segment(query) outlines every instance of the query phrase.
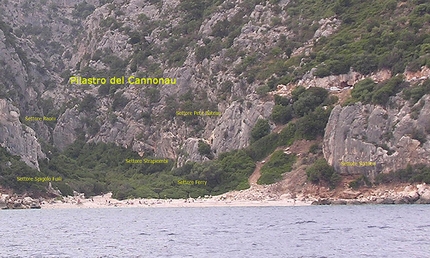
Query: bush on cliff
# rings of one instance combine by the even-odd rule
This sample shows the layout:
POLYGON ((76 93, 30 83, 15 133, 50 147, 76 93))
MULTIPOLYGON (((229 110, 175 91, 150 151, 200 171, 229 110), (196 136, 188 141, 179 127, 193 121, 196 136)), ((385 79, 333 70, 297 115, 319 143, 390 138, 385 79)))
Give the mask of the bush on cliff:
POLYGON ((255 161, 258 161, 264 158, 274 151, 278 145, 279 139, 279 135, 276 133, 271 133, 254 142, 247 148, 246 149, 247 154, 255 161))
POLYGON ((427 79, 421 84, 420 85, 405 89, 403 92, 403 98, 410 101, 412 105, 414 104, 426 94, 430 94, 430 79, 427 79))
POLYGON ((275 105, 272 111, 271 118, 271 120, 277 124, 285 124, 292 119, 292 117, 293 111, 291 106, 289 106, 275 105))
POLYGON ((306 173, 309 181, 316 184, 321 183, 326 183, 332 188, 336 187, 340 181, 340 177, 335 171, 333 167, 328 164, 326 160, 322 158, 323 159, 318 159, 313 165, 306 170, 306 173))
POLYGON ((357 102, 361 102, 364 104, 369 104, 386 105, 390 97, 395 95, 403 89, 407 84, 403 80, 403 76, 395 76, 390 79, 383 82, 376 84, 371 78, 367 78, 357 83, 354 88, 351 92, 351 98, 347 100, 345 104, 353 104, 357 102))
POLYGON ((314 111, 299 119, 296 124, 296 139, 301 139, 314 140, 319 136, 323 136, 325 127, 328 121, 330 115, 331 109, 325 110, 319 107, 314 111))
POLYGON ((259 119, 254 127, 251 132, 251 140, 252 142, 256 141, 270 133, 270 126, 267 120, 263 119, 259 119))

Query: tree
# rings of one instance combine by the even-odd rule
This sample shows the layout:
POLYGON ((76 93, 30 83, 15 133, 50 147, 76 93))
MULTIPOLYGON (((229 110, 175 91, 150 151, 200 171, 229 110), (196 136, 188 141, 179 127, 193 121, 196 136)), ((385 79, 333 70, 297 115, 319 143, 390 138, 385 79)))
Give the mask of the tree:
POLYGON ((328 91, 322 88, 316 87, 307 90, 298 96, 297 102, 296 100, 293 105, 294 112, 297 117, 301 117, 311 112, 317 107, 324 102, 328 95, 328 91))
POLYGON ((289 106, 290 104, 290 99, 286 97, 282 97, 278 95, 276 95, 275 94, 274 99, 276 105, 289 106))
POLYGON ((309 181, 313 183, 318 183, 323 182, 327 183, 333 188, 338 184, 340 180, 340 176, 336 173, 333 167, 329 165, 325 159, 321 158, 316 161, 313 165, 306 170, 306 173, 309 181))
POLYGON ((382 84, 382 87, 381 87, 373 93, 372 102, 372 103, 381 105, 385 105, 387 102, 390 96, 392 96, 399 92, 402 86, 403 78, 402 76, 395 76, 382 84))
POLYGON ((324 130, 330 115, 331 110, 324 110, 321 108, 317 108, 315 111, 301 118, 296 124, 296 132, 297 138, 302 138, 310 140, 316 139, 316 137, 320 135, 324 135, 324 130))
POLYGON ((376 84, 372 79, 368 78, 366 78, 355 85, 353 90, 351 92, 351 96, 358 101, 360 101, 364 103, 369 103, 372 98, 372 94, 374 87, 375 89, 376 84))
POLYGON ((275 105, 272 111, 271 118, 276 124, 285 124, 292 119, 293 110, 292 110, 291 106, 287 106, 275 105))
POLYGON ((211 154, 211 149, 210 145, 201 140, 199 140, 198 145, 198 153, 199 151, 200 155, 205 156, 209 158, 210 158, 211 154))
POLYGON ((187 14, 185 18, 186 21, 198 20, 202 18, 203 16, 206 5, 205 1, 199 0, 182 0, 180 4, 180 9, 185 12, 187 13, 187 14))
POLYGON ((255 141, 269 134, 270 132, 270 126, 267 120, 263 119, 259 119, 254 127, 251 132, 251 140, 254 141, 255 141))

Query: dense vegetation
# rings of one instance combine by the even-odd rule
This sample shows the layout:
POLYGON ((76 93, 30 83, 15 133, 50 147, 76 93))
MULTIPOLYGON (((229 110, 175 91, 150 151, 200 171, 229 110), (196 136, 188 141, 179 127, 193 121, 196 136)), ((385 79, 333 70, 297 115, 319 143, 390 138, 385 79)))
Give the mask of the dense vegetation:
POLYGON ((306 89, 302 87, 297 87, 292 93, 292 97, 290 98, 275 96, 275 106, 272 112, 271 118, 273 122, 280 124, 288 124, 278 133, 274 133, 267 134, 267 124, 266 120, 259 120, 251 133, 252 144, 245 150, 253 160, 258 161, 266 157, 275 150, 278 146, 289 146, 296 140, 304 139, 309 140, 313 140, 323 136, 325 127, 327 123, 331 110, 331 105, 338 101, 329 96, 327 90, 320 88, 314 88, 306 89), (291 120, 297 118, 293 121, 291 120))
MULTIPOLYGON (((64 181, 51 183, 65 195, 71 195, 74 190, 90 196, 112 191, 115 197, 121 199, 129 197, 179 198, 220 194, 228 191, 245 189, 249 187, 248 180, 255 168, 255 162, 264 158, 274 151, 279 146, 287 146, 299 139, 314 139, 322 134, 331 109, 325 110, 321 108, 329 99, 327 92, 322 89, 309 89, 299 88, 293 93, 293 99, 277 98, 277 104, 292 110, 295 114, 287 114, 289 120, 291 115, 298 119, 294 122, 290 121, 280 133, 270 133, 270 127, 267 120, 259 120, 252 132, 253 143, 243 150, 234 151, 220 154, 218 159, 200 163, 190 162, 179 168, 173 169, 174 161, 170 160, 168 164, 134 164, 126 163, 125 159, 143 159, 133 151, 110 144, 98 143, 84 143, 83 138, 71 145, 62 153, 50 148, 49 160, 40 160, 40 166, 41 170, 40 175, 61 176, 64 181), (178 184, 179 180, 195 181, 193 180, 207 181, 206 185, 194 185, 178 184), (305 106, 307 111, 299 110, 305 106)), ((262 176, 259 182, 265 184, 276 182, 281 178, 281 174, 290 170, 295 161, 295 157, 291 155, 286 155, 282 152, 275 152, 268 163, 262 169, 262 176)), ((8 171, 9 177, 4 177, 4 184, 18 190, 31 189, 32 183, 16 183, 16 176, 25 175, 25 170, 21 169, 20 173, 8 171)), ((95 98, 87 94, 77 107, 84 113, 94 109, 95 98)), ((208 143, 200 141, 198 145, 198 151, 202 155, 212 159, 213 154, 208 143)), ((190 93, 185 95, 181 98, 192 105, 194 97, 190 93)), ((284 119, 283 114, 279 114, 280 119, 284 119)))
MULTIPOLYGON (((318 110, 324 106, 328 106, 336 103, 338 98, 330 96, 329 95, 328 91, 322 88, 316 87, 310 88, 306 90, 304 87, 300 86, 295 88, 292 92, 291 98, 282 97, 275 95, 275 106, 272 111, 271 120, 277 124, 284 124, 288 123, 291 119, 296 118, 302 118, 310 115, 318 110)), ((308 138, 313 138, 316 134, 312 135, 308 135, 308 138)), ((303 121, 307 119, 302 119, 303 121)))
POLYGON ((425 1, 415 0, 396 1, 392 0, 371 1, 347 0, 312 1, 293 0, 284 8, 289 15, 284 19, 274 20, 274 24, 281 24, 288 27, 294 34, 287 38, 282 34, 277 46, 269 53, 263 53, 255 55, 247 70, 246 74, 262 80, 268 79, 267 83, 268 89, 273 89, 278 84, 284 84, 298 80, 313 67, 318 67, 313 74, 319 77, 348 73, 352 69, 366 75, 381 69, 389 69, 393 74, 402 73, 406 69, 412 71, 417 71, 423 66, 430 66, 430 37, 428 32, 430 27, 430 4, 425 1), (319 26, 315 21, 325 18, 334 18, 342 21, 338 31, 329 37, 323 37, 316 41, 311 39, 319 26), (290 57, 292 51, 306 42, 311 42, 316 44, 311 53, 301 53, 297 56, 290 57))
POLYGON ((369 104, 369 103, 381 105, 386 105, 388 101, 390 96, 393 96, 408 86, 408 83, 404 82, 402 76, 395 76, 388 80, 380 83, 376 84, 372 79, 368 78, 361 81, 356 84, 351 92, 351 98, 347 100, 345 104, 351 104, 359 101, 365 104, 369 104))
POLYGON ((329 165, 325 159, 319 159, 310 167, 306 170, 307 175, 309 180, 313 183, 324 183, 328 185, 332 188, 336 187, 340 181, 340 174, 336 173, 333 167, 329 165))
POLYGON ((276 182, 282 179, 282 175, 283 173, 291 171, 293 165, 296 159, 295 155, 289 154, 289 155, 280 150, 273 153, 270 159, 261 169, 261 176, 258 181, 258 184, 271 184, 276 182))
POLYGON ((368 74, 379 69, 390 69, 394 74, 401 73, 407 68, 411 70, 419 69, 420 65, 428 65, 428 51, 429 35, 427 31, 430 20, 430 5, 424 1, 406 1, 400 2, 392 0, 378 1, 337 0, 332 2, 331 11, 342 20, 343 24, 338 34, 323 42, 319 42, 313 62, 320 63, 317 75, 321 77, 330 74, 346 73, 350 67, 364 74, 368 74))
POLYGON ((356 189, 360 187, 366 186, 368 187, 372 186, 372 184, 366 175, 362 175, 360 176, 349 183, 349 186, 354 189, 356 189))
POLYGON ((254 127, 251 132, 251 141, 255 141, 258 140, 267 135, 270 133, 270 126, 267 120, 261 119, 259 119, 254 127))
MULTIPOLYGON (((51 183, 54 187, 59 189, 63 195, 73 195, 73 190, 84 193, 87 197, 112 191, 115 198, 122 199, 129 197, 164 198, 184 198, 219 194, 235 189, 239 190, 248 188, 248 178, 254 170, 255 165, 251 158, 243 151, 237 151, 221 154, 217 160, 203 163, 187 163, 183 167, 172 169, 175 162, 170 159, 168 163, 150 164, 141 163, 137 164, 127 163, 125 159, 156 159, 150 156, 141 157, 135 152, 112 144, 94 143, 87 144, 79 140, 67 148, 62 154, 51 148, 50 160, 40 161, 41 172, 33 171, 29 172, 23 168, 25 163, 15 167, 17 171, 6 173, 7 177, 3 178, 5 184, 17 190, 27 190, 32 189, 34 183, 28 183, 16 182, 16 176, 40 175, 61 176, 64 181, 51 183), (193 181, 197 180, 206 181, 206 184, 195 185, 180 184, 179 180, 193 181)), ((12 168, 14 168, 18 158, 15 156, 12 168)), ((203 152, 208 151, 203 147, 203 152)))
MULTIPOLYGON (((423 164, 412 165, 408 164, 406 168, 402 169, 389 173, 381 173, 376 176, 374 184, 406 183, 425 183, 430 184, 430 166, 423 164)), ((355 189, 359 188, 364 186, 369 187, 373 185, 370 181, 366 176, 362 175, 357 178, 349 183, 349 186, 355 189)))
POLYGON ((5 186, 9 187, 13 189, 19 193, 26 191, 37 195, 45 192, 44 188, 45 188, 47 184, 41 183, 28 182, 18 181, 16 177, 32 177, 55 176, 52 174, 44 174, 36 170, 31 168, 24 163, 19 156, 12 155, 4 148, 0 146, 0 186, 5 186))
POLYGON ((414 104, 426 94, 430 94, 430 79, 428 79, 424 81, 424 82, 417 86, 403 90, 403 95, 404 99, 408 100, 412 103, 410 104, 414 104))

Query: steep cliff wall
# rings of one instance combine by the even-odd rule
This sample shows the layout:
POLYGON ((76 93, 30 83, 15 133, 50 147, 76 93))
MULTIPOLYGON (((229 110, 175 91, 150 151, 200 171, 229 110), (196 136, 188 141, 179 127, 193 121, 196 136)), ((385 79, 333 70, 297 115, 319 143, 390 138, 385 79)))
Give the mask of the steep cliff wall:
POLYGON ((386 108, 374 105, 363 105, 359 103, 347 107, 336 106, 331 114, 325 130, 323 149, 324 155, 330 165, 334 166, 336 170, 342 174, 362 174, 374 179, 378 173, 388 173, 400 169, 405 168, 407 164, 416 164, 423 163, 428 164, 430 156, 430 124, 429 120, 430 114, 430 95, 426 95, 411 108, 408 103, 399 97, 392 98, 390 107, 386 108))
MULTIPOLYGON (((384 28, 406 28, 396 25, 412 17, 416 5, 411 3, 407 9, 379 8, 377 3, 371 7, 394 19, 380 22, 379 31, 370 27, 347 31, 350 27, 344 26, 344 18, 363 19, 350 10, 362 10, 366 3, 354 2, 355 8, 341 8, 315 2, 281 0, 277 1, 224 1, 166 0, 160 1, 138 0, 88 0, 34 1, 3 1, 0 10, 0 60, 3 69, 0 73, 0 98, 10 100, 22 116, 56 116, 56 124, 34 123, 28 125, 34 130, 36 138, 63 150, 81 136, 88 142, 111 142, 138 152, 142 156, 146 154, 178 160, 180 165, 187 161, 201 161, 206 159, 198 151, 198 142, 202 140, 210 145, 214 155, 249 145, 249 133, 259 118, 269 118, 274 104, 273 98, 264 96, 264 92, 274 90, 278 83, 329 88, 341 84, 352 85, 378 68, 388 77, 404 69, 410 59, 400 62, 400 57, 418 56, 417 54, 384 52, 384 56, 376 50, 356 46, 349 40, 351 33, 366 34, 361 40, 373 39, 386 34, 384 28), (127 82, 120 85, 73 85, 67 80, 72 76, 97 77, 119 76, 165 77, 174 78, 178 81, 173 85, 133 85, 127 82), (180 110, 191 111, 211 110, 220 112, 219 116, 201 116, 188 119, 174 114, 180 110), (327 54, 337 51, 338 43, 352 51, 345 51, 347 56, 327 54), (387 63, 375 64, 376 60, 387 60, 386 56, 397 57, 387 63), (392 74, 391 65, 402 63, 392 74), (363 53, 356 53, 356 49, 363 49, 363 53), (323 69, 342 68, 322 72, 323 69), (343 62, 352 59, 353 63, 343 62)), ((420 35, 428 26, 424 24, 416 39, 410 40, 413 35, 397 33, 393 37, 401 39, 400 46, 415 42, 411 49, 421 49, 419 56, 427 54, 425 35, 420 35)), ((340 147, 333 147, 337 159, 343 159, 340 147)), ((342 120, 335 117, 346 112, 337 108, 332 115, 334 120, 342 120)), ((395 41, 385 37, 384 49, 398 49, 385 44, 395 41)), ((17 126, 18 134, 25 135, 25 130, 17 126)), ((359 42, 364 46, 375 45, 371 42, 359 42)), ((23 142, 19 149, 31 148, 23 142)), ((366 169, 345 167, 340 170, 366 169)), ((371 157, 363 157, 361 161, 368 161, 371 157)), ((392 151, 396 147, 386 143, 392 151)))
POLYGON ((29 127, 21 123, 19 119, 20 113, 19 109, 11 104, 10 102, 0 99, 0 145, 8 150, 11 154, 20 156, 25 163, 31 167, 39 169, 39 165, 38 160, 46 157, 44 153, 41 150, 41 146, 37 140, 35 131, 29 127))
MULTIPOLYGON (((189 16, 195 13, 203 16, 203 10, 186 9, 181 1, 92 1, 27 1, 5 2, 0 11, 2 23, 0 27, 0 58, 5 68, 0 77, 1 97, 11 99, 17 106, 22 116, 56 116, 56 124, 34 123, 28 124, 34 129, 36 137, 62 150, 83 135, 88 142, 111 142, 135 150, 141 155, 150 153, 156 156, 182 160, 200 161, 204 159, 198 152, 195 144, 201 139, 209 143, 215 154, 243 147, 249 144, 249 133, 258 118, 268 118, 274 103, 270 100, 263 102, 258 100, 255 91, 262 81, 249 82, 235 68, 243 63, 246 55, 258 51, 264 55, 274 47, 281 35, 293 35, 284 24, 271 25, 275 10, 273 5, 248 5, 238 1, 214 5, 197 28, 187 29, 189 16), (127 83, 108 88, 108 93, 101 93, 100 85, 71 85, 68 81, 69 76, 110 77, 118 73, 127 76, 169 77, 177 80, 176 85, 131 85, 127 83), (219 116, 200 116, 191 122, 174 115, 176 110, 193 111, 209 110, 221 112, 219 116), (83 107, 82 100, 89 95, 95 97, 90 109, 83 107), (210 49, 211 53, 204 58, 196 57, 198 48, 210 49), (181 98, 191 92, 193 105, 187 105, 181 98), (224 21, 230 28, 223 28, 219 26, 224 21), (148 96, 150 91, 155 94, 152 98, 148 96), (246 19, 246 24, 237 18, 246 19), (231 43, 226 43, 228 34, 231 43), (224 140, 227 135, 233 140, 224 140)), ((288 2, 281 1, 279 7, 285 6, 288 2)), ((213 5, 202 1, 202 5, 213 5)), ((24 144, 20 148, 30 148, 24 144)))

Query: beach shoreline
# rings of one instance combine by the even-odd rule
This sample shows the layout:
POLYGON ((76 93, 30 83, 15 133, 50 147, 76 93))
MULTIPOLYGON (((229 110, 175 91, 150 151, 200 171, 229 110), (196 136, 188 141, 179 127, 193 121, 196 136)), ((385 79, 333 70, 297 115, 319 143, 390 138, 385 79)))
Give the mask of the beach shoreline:
POLYGON ((259 201, 251 200, 233 200, 225 199, 221 196, 202 198, 174 199, 133 199, 119 200, 112 198, 112 193, 108 193, 90 198, 83 198, 83 196, 72 196, 65 197, 60 200, 54 199, 44 201, 40 204, 42 209, 57 209, 102 208, 145 208, 158 207, 165 208, 200 207, 242 207, 287 206, 304 206, 311 205, 311 201, 299 201, 294 199, 278 200, 263 200, 259 201))
POLYGON ((4 194, 0 195, 0 208, 5 209, 36 209, 40 208, 47 209, 101 208, 151 208, 149 207, 171 208, 194 207, 194 208, 207 207, 262 207, 297 206, 322 205, 347 205, 378 204, 430 204, 430 186, 423 183, 415 185, 403 185, 395 187, 385 186, 377 188, 363 188, 355 190, 351 189, 339 189, 331 190, 327 188, 310 185, 304 192, 294 193, 277 192, 274 188, 277 185, 267 186, 252 185, 249 189, 237 191, 233 191, 216 196, 207 196, 194 198, 180 199, 153 199, 137 198, 121 200, 114 199, 111 193, 85 198, 85 194, 75 192, 73 196, 58 196, 54 198, 43 198, 33 199, 27 195, 20 196, 16 195, 4 194))

